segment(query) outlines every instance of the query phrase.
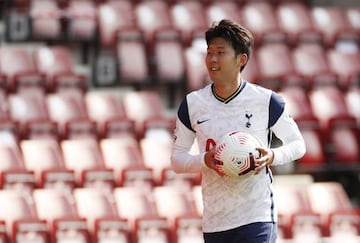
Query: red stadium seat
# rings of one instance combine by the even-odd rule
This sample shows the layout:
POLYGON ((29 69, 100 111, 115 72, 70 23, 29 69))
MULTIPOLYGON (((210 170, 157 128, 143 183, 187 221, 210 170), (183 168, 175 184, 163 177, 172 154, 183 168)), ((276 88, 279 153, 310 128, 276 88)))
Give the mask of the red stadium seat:
POLYGON ((71 170, 74 170, 76 178, 77 186, 86 187, 100 187, 106 190, 111 190, 114 185, 114 180, 113 171, 105 166, 101 151, 97 141, 93 139, 73 139, 69 140, 65 140, 61 141, 61 148, 63 152, 64 160, 66 167, 71 170))
POLYGON ((241 7, 240 14, 242 17, 242 24, 252 32, 254 36, 256 45, 261 44, 267 42, 286 42, 286 34, 280 29, 275 13, 275 9, 271 3, 267 1, 248 1, 245 5, 241 7))
POLYGON ((305 90, 298 86, 284 87, 279 93, 285 100, 287 104, 290 113, 297 123, 302 134, 305 140, 306 148, 306 153, 303 157, 299 159, 297 166, 297 171, 315 171, 319 169, 322 169, 326 162, 326 157, 323 144, 324 144, 322 133, 319 122, 313 111, 311 106, 310 101, 305 90))
POLYGON ((172 142, 171 136, 166 139, 160 139, 156 137, 146 137, 140 140, 140 146, 142 153, 143 158, 146 166, 153 169, 156 185, 176 185, 187 188, 200 183, 200 174, 198 173, 177 174, 170 169, 170 157, 172 142))
POLYGON ((160 216, 167 218, 172 229, 173 237, 176 242, 203 242, 202 225, 202 221, 201 217, 197 213, 197 211, 191 191, 185 190, 176 186, 162 186, 154 188, 153 193, 158 212, 159 212, 160 216))
POLYGON ((185 46, 190 45, 192 41, 198 37, 200 34, 203 39, 204 31, 208 28, 207 19, 205 13, 205 9, 203 4, 199 1, 193 0, 188 1, 178 1, 171 6, 170 11, 171 16, 173 24, 175 28, 181 31, 182 39, 185 46))
POLYGON ((17 144, 9 145, 11 144, 0 144, 0 156, 1 160, 0 167, 0 188, 5 189, 13 189, 21 191, 26 193, 30 193, 34 188, 35 184, 35 180, 34 173, 26 169, 20 149, 17 144))
POLYGON ((343 233, 354 235, 358 235, 359 225, 359 217, 352 205, 348 195, 341 184, 337 182, 318 182, 311 185, 307 188, 308 195, 312 211, 319 214, 321 217, 321 223, 324 228, 326 236, 333 235, 343 233))
POLYGON ((39 139, 33 139, 29 140, 22 140, 20 144, 25 166, 27 170, 34 171, 37 186, 40 188, 62 188, 66 190, 71 191, 75 186, 75 177, 74 172, 66 168, 63 160, 62 153, 59 143, 55 140, 39 139))
POLYGON ((87 77, 82 74, 76 73, 75 68, 75 62, 71 53, 70 50, 65 47, 61 46, 48 46, 44 47, 40 47, 34 50, 34 57, 37 68, 41 73, 45 74, 47 86, 49 91, 55 92, 62 89, 67 88, 74 88, 84 92, 87 88, 87 77))
POLYGON ((315 115, 320 122, 320 125, 324 136, 324 140, 328 143, 328 151, 331 159, 341 163, 357 163, 359 160, 360 152, 358 138, 358 129, 356 123, 356 119, 348 112, 343 93, 335 87, 331 86, 327 86, 311 91, 309 94, 311 105, 315 115))
POLYGON ((360 127, 360 108, 358 104, 360 103, 360 88, 357 86, 351 88, 345 92, 345 100, 347 108, 350 114, 355 117, 357 121, 358 127, 360 127))
POLYGON ((356 30, 352 29, 351 26, 342 9, 335 6, 316 6, 311 9, 311 13, 312 19, 316 28, 323 34, 324 38, 324 43, 328 46, 334 46, 337 42, 344 41, 348 41, 358 43, 359 39, 359 36, 356 30))
POLYGON ((347 19, 351 26, 351 28, 359 33, 360 33, 360 8, 358 7, 349 7, 344 9, 345 13, 345 15, 347 19))
POLYGON ((49 138, 58 139, 57 124, 53 121, 50 120, 46 104, 46 95, 42 92, 33 92, 25 91, 23 92, 18 92, 13 94, 9 94, 8 97, 9 111, 11 120, 16 121, 19 125, 19 130, 21 138, 25 139, 36 138, 49 138))
POLYGON ((31 31, 32 39, 37 41, 41 41, 58 40, 62 38, 62 25, 61 21, 62 17, 62 13, 56 2, 51 0, 37 0, 35 1, 31 1, 29 13, 31 18, 31 31))
POLYGON ((87 220, 88 226, 95 240, 94 242, 103 242, 110 241, 122 243, 130 243, 130 228, 126 220, 119 217, 117 210, 115 199, 112 193, 105 192, 99 188, 76 188, 74 191, 74 197, 79 215, 87 220))
POLYGON ((330 70, 338 75, 339 79, 339 84, 341 88, 346 89, 352 86, 357 86, 360 78, 360 51, 347 51, 334 48, 327 51, 327 56, 330 70))
POLYGON ((175 103, 176 99, 176 91, 184 89, 185 83, 185 73, 186 71, 184 61, 184 48, 181 41, 181 36, 179 32, 172 29, 167 30, 160 30, 154 33, 154 39, 152 49, 153 51, 150 55, 152 66, 154 70, 154 77, 156 80, 156 85, 165 86, 168 94, 168 99, 169 107, 173 107, 175 103))
POLYGON ((96 122, 98 130, 99 136, 102 138, 118 137, 127 136, 136 137, 135 126, 134 121, 127 118, 121 95, 113 92, 106 92, 88 91, 85 95, 85 103, 88 114, 90 120, 96 122))
POLYGON ((98 6, 97 14, 98 18, 99 37, 100 47, 115 47, 117 40, 117 32, 122 29, 132 28, 136 26, 135 20, 134 7, 131 1, 123 0, 109 0, 104 3, 98 6))
POLYGON ((337 85, 338 83, 338 76, 330 69, 324 46, 318 43, 301 43, 296 46, 292 53, 293 61, 295 68, 296 72, 304 77, 306 83, 305 84, 308 88, 312 88, 317 86, 328 85, 326 84, 337 85))
POLYGON ((16 92, 19 88, 24 87, 34 86, 40 89, 45 90, 45 83, 44 76, 37 70, 31 51, 23 47, 12 47, 2 46, 0 49, 0 73, 5 76, 6 80, 6 89, 11 92, 16 92))
POLYGON ((260 76, 259 71, 259 66, 256 57, 256 55, 252 55, 250 58, 250 59, 241 73, 241 77, 247 81, 253 83, 258 83, 259 81, 260 76))
POLYGON ((127 92, 122 96, 123 98, 122 102, 123 102, 126 114, 127 117, 135 122, 136 129, 137 135, 141 138, 145 136, 158 135, 162 137, 165 135, 166 137, 171 135, 175 126, 174 120, 175 121, 174 117, 168 116, 166 113, 166 109, 159 94, 154 91, 148 91, 145 90, 141 91, 131 91, 127 92))
POLYGON ((97 138, 97 130, 96 123, 90 120, 88 116, 84 99, 84 94, 78 91, 72 92, 68 91, 68 92, 63 91, 63 92, 52 93, 47 95, 46 101, 50 119, 58 124, 58 129, 60 138, 65 139, 78 138, 82 137, 91 138, 97 138))
POLYGON ((149 84, 151 78, 150 74, 147 51, 146 50, 146 42, 144 37, 144 33, 138 29, 132 28, 133 29, 121 30, 118 31, 116 46, 116 55, 118 63, 118 71, 119 79, 118 84, 122 85, 126 85, 136 87, 140 87, 149 84))
POLYGON ((141 31, 142 30, 145 35, 145 39, 147 43, 153 42, 155 32, 165 29, 173 29, 172 22, 169 10, 169 6, 166 1, 158 0, 151 0, 149 1, 141 1, 136 5, 134 10, 136 18, 137 25, 141 31))
POLYGON ((256 52, 256 58, 260 74, 258 78, 258 83, 262 83, 266 87, 276 90, 287 85, 304 85, 304 81, 301 75, 296 72, 292 59, 291 51, 287 44, 283 43, 267 43, 258 48, 256 52), (271 62, 267 61, 271 58, 271 62), (275 56, 278 58, 273 58, 275 56))
POLYGON ((6 231, 8 235, 11 242, 27 242, 50 243, 50 237, 49 230, 45 221, 42 220, 37 217, 36 211, 33 199, 31 194, 27 194, 20 191, 14 190, 0 190, 0 206, 1 204, 0 220, 6 223, 6 231))
POLYGON ((231 19, 239 23, 242 23, 241 18, 239 14, 240 9, 238 3, 235 1, 213 1, 206 7, 205 11, 207 22, 209 26, 214 22, 217 22, 223 19, 231 19))
POLYGON ((314 29, 313 23, 311 17, 311 8, 303 3, 298 1, 288 1, 290 2, 285 2, 279 5, 276 10, 276 15, 279 22, 279 26, 283 32, 285 32, 290 45, 296 46, 299 42, 322 42, 323 38, 322 33, 315 28, 314 29))
POLYGON ((319 215, 313 212, 307 197, 305 189, 307 185, 306 186, 298 185, 300 186, 277 183, 274 187, 274 196, 277 204, 279 217, 279 228, 283 230, 283 238, 289 238, 296 239, 304 236, 305 235, 314 240, 320 240, 322 236, 321 220, 319 215))
POLYGON ((166 218, 160 216, 157 210, 152 191, 150 191, 146 188, 136 187, 119 187, 114 189, 114 195, 119 215, 127 219, 131 226, 134 237, 134 241, 137 243, 151 241, 159 243, 170 243, 171 242, 170 228, 166 218))
POLYGON ((97 9, 95 1, 82 0, 71 0, 65 11, 64 15, 66 16, 68 22, 67 31, 68 37, 70 41, 79 41, 92 42, 95 37, 97 26, 97 9))
POLYGON ((90 238, 85 219, 79 216, 77 210, 74 197, 71 193, 62 190, 54 189, 34 189, 33 196, 38 217, 47 221, 49 227, 52 231, 52 242, 64 242, 69 241, 82 243, 89 242, 90 238))
POLYGON ((154 177, 152 169, 146 166, 144 162, 140 148, 138 142, 135 138, 124 137, 120 138, 112 138, 102 139, 99 145, 104 158, 104 163, 107 168, 111 168, 114 172, 115 180, 118 186, 132 186, 137 185, 151 188, 154 183, 154 177))

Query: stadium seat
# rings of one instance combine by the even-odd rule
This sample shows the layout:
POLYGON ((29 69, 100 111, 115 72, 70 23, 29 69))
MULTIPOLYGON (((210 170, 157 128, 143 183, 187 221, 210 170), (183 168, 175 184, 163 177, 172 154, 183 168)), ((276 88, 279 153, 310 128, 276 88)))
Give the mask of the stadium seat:
POLYGON ((328 153, 330 157, 328 159, 337 161, 342 164, 351 163, 357 163, 359 160, 359 153, 358 130, 356 123, 356 118, 351 115, 347 109, 347 108, 343 94, 340 90, 333 86, 327 86, 311 91, 309 94, 310 102, 315 115, 320 122, 320 125, 326 142, 328 143, 328 153))
POLYGON ((69 241, 82 243, 89 242, 90 238, 85 219, 80 217, 77 211, 75 200, 72 193, 70 192, 53 188, 51 189, 47 188, 47 189, 42 188, 33 190, 33 197, 37 214, 40 219, 46 220, 51 231, 52 241, 55 242, 64 242, 69 241))
POLYGON ((349 7, 344 9, 345 13, 345 15, 347 19, 351 26, 351 28, 359 33, 360 31, 360 8, 358 7, 349 7))
POLYGON ((65 190, 71 191, 75 186, 75 176, 73 171, 67 169, 64 163, 60 146, 58 141, 50 139, 32 139, 28 140, 20 140, 20 146, 24 160, 24 164, 27 170, 34 171, 36 182, 36 186, 39 188, 61 188, 65 190))
POLYGON ((46 95, 43 91, 37 92, 31 92, 29 90, 10 94, 8 96, 9 112, 11 120, 18 122, 20 135, 22 139, 45 138, 49 138, 58 139, 57 125, 54 121, 50 120, 46 104, 46 95))
POLYGON ((279 219, 279 229, 281 229, 283 237, 289 239, 295 239, 303 237, 306 235, 309 239, 318 241, 321 239, 323 232, 322 232, 320 216, 312 211, 311 207, 306 194, 306 190, 305 188, 309 185, 291 185, 282 183, 278 183, 273 187, 274 191, 274 197, 277 204, 279 219))
POLYGON ((284 43, 266 43, 259 47, 255 53, 258 66, 258 69, 260 73, 257 82, 262 84, 264 86, 270 88, 274 90, 278 90, 282 87, 289 85, 295 85, 300 86, 304 85, 304 81, 302 76, 297 73, 292 61, 291 49, 284 43), (273 60, 270 63, 269 60, 273 60))
POLYGON ((77 186, 84 187, 99 187, 104 189, 102 190, 111 190, 114 186, 114 178, 113 171, 110 169, 105 167, 104 160, 98 143, 96 140, 89 138, 91 139, 72 139, 62 140, 60 145, 62 150, 65 164, 66 168, 74 171, 75 173, 77 186))
POLYGON ((343 233, 351 235, 358 235, 359 225, 359 217, 352 205, 349 197, 343 187, 339 182, 317 182, 307 187, 307 193, 312 211, 319 214, 321 217, 321 223, 324 230, 325 236, 329 236, 343 233))
POLYGON ((72 90, 74 91, 65 91, 53 93, 48 94, 46 98, 47 107, 49 114, 50 120, 56 122, 58 126, 58 134, 61 139, 82 138, 82 137, 89 138, 98 138, 96 123, 90 120, 87 113, 84 96, 83 92, 72 90))
POLYGON ((173 141, 171 137, 160 139, 156 137, 145 137, 140 140, 140 146, 145 165, 148 167, 153 169, 154 176, 156 185, 176 185, 183 188, 190 188, 195 185, 199 185, 201 177, 199 173, 193 173, 177 174, 172 170, 170 168, 170 157, 172 142, 173 141))
POLYGON ((104 163, 107 168, 111 168, 114 172, 115 181, 118 186, 138 186, 147 187, 151 188, 154 183, 154 177, 153 173, 152 168, 146 166, 144 162, 140 148, 138 142, 135 138, 125 137, 120 137, 118 138, 109 138, 103 139, 99 142, 100 148, 104 158, 104 163))
POLYGON ((306 148, 306 153, 303 157, 299 159, 297 164, 296 164, 298 172, 307 172, 314 171, 325 168, 323 167, 326 163, 326 158, 324 148, 324 143, 319 121, 313 112, 311 104, 306 91, 302 88, 298 86, 283 87, 279 93, 285 100, 288 107, 289 112, 294 119, 297 123, 302 134, 305 140, 306 148))
POLYGON ((153 136, 166 137, 171 136, 172 132, 175 127, 175 121, 174 117, 167 115, 165 106, 161 99, 160 94, 155 91, 147 90, 143 90, 141 91, 130 91, 123 94, 122 103, 124 104, 125 112, 127 117, 135 122, 135 128, 137 133, 140 138, 147 136, 153 136))
POLYGON ((259 71, 259 66, 256 58, 256 54, 252 54, 246 65, 246 66, 241 73, 241 77, 247 81, 253 83, 257 84, 259 81, 260 76, 259 71))
POLYGON ((279 24, 275 14, 275 9, 271 3, 267 1, 249 1, 244 5, 240 8, 240 14, 242 17, 242 24, 252 32, 254 36, 255 40, 255 45, 260 45, 266 42, 286 42, 286 34, 279 28, 279 24))
POLYGON ((307 89, 313 88, 317 86, 328 85, 338 85, 338 77, 336 73, 332 72, 329 66, 325 48, 322 44, 316 43, 300 43, 293 49, 292 54, 293 61, 295 68, 295 70, 298 74, 303 76, 305 80, 305 84, 307 89))
POLYGON ((99 188, 76 188, 73 193, 79 215, 86 219, 89 229, 93 236, 95 242, 109 242, 130 243, 130 227, 126 220, 119 217, 114 197, 112 193, 106 192, 99 188))
POLYGON ((72 55, 71 51, 64 46, 45 46, 34 49, 34 58, 36 65, 38 71, 45 74, 47 87, 50 92, 56 92, 61 89, 72 88, 77 89, 83 92, 87 90, 87 78, 84 74, 76 73, 75 66, 75 61, 72 55))
POLYGON ((5 222, 6 227, 6 231, 8 235, 11 242, 29 242, 46 243, 50 243, 50 234, 49 229, 46 222, 42 220, 37 217, 36 211, 33 199, 31 195, 15 190, 0 190, 0 206, 1 204, 0 219, 1 221, 5 222))
POLYGON ((175 242, 203 242, 202 225, 202 221, 201 216, 197 214, 197 210, 194 201, 192 192, 176 186, 160 186, 153 189, 153 193, 158 212, 159 212, 160 216, 167 218, 172 229, 173 239, 175 239, 175 242))
POLYGON ((167 1, 157 0, 151 0, 147 1, 140 1, 135 7, 134 13, 136 17, 137 26, 142 30, 145 36, 145 40, 149 45, 153 41, 154 37, 154 33, 160 30, 166 29, 170 30, 173 29, 172 22, 167 1))
POLYGON ((240 9, 238 3, 235 1, 212 1, 210 4, 205 7, 205 12, 208 26, 211 26, 212 23, 217 22, 223 19, 231 19, 239 23, 242 23, 241 18, 239 14, 240 9))
POLYGON ((187 92, 195 90, 201 87, 202 87, 208 83, 208 75, 206 67, 204 64, 205 57, 206 51, 206 43, 205 45, 201 45, 201 47, 197 48, 194 46, 189 47, 185 49, 185 56, 186 80, 186 88, 187 92))
POLYGON ((81 0, 70 0, 68 6, 64 10, 64 14, 67 19, 68 23, 67 30, 67 35, 68 41, 81 42, 84 44, 88 43, 92 43, 94 40, 97 28, 97 9, 95 1, 81 0))
POLYGON ((314 6, 311 10, 311 17, 315 27, 323 34, 325 46, 331 47, 335 46, 338 42, 345 41, 354 42, 356 45, 359 41, 359 36, 356 30, 352 29, 351 26, 342 9, 335 6, 314 6))
POLYGON ((22 191, 24 194, 31 193, 35 186, 35 177, 33 172, 26 169, 20 149, 17 144, 7 144, 3 143, 5 144, 0 144, 0 156, 1 160, 0 167, 0 188, 5 189, 12 189, 22 191))
POLYGON ((157 210, 152 191, 149 191, 148 188, 134 187, 116 187, 113 192, 119 215, 127 219, 131 227, 134 237, 134 241, 137 243, 148 242, 167 243, 171 243, 170 227, 166 218, 160 216, 157 210))
POLYGON ((127 136, 136 137, 136 134, 134 121, 127 118, 121 95, 116 92, 87 91, 84 98, 87 112, 90 120, 96 122, 99 136, 101 138, 105 138, 120 137, 127 136))
POLYGON ((356 118, 358 127, 360 127, 360 108, 358 104, 360 104, 360 88, 359 86, 355 86, 353 87, 352 87, 346 91, 345 92, 345 100, 347 108, 350 114, 356 118))
POLYGON ((146 50, 146 43, 144 33, 138 29, 133 28, 129 29, 125 29, 117 31, 116 54, 118 66, 118 74, 119 78, 118 83, 123 86, 128 86, 138 88, 149 85, 151 79, 150 74, 149 65, 148 54, 146 50))
POLYGON ((154 33, 154 38, 153 45, 150 49, 154 51, 150 54, 150 60, 154 74, 155 84, 161 87, 164 86, 168 95, 168 107, 174 107, 176 100, 176 95, 177 91, 181 91, 182 96, 185 85, 185 73, 186 71, 184 63, 184 49, 183 45, 181 41, 181 36, 179 32, 170 28, 169 30, 159 30, 154 33))
POLYGON ((9 92, 15 92, 21 88, 36 87, 42 90, 45 90, 45 84, 44 75, 38 72, 31 51, 25 47, 7 46, 1 46, 0 51, 0 73, 6 77, 6 90, 9 92))
POLYGON ((291 46, 295 46, 299 43, 304 42, 314 42, 322 43, 323 39, 322 33, 315 28, 314 29, 313 23, 311 17, 311 7, 305 4, 300 1, 286 1, 277 6, 276 15, 279 22, 279 26, 282 31, 286 33, 288 42, 291 46))
POLYGON ((204 38, 204 33, 208 26, 207 22, 207 18, 206 18, 204 5, 199 1, 193 0, 188 1, 177 1, 172 5, 170 9, 170 13, 173 25, 177 29, 181 31, 182 39, 185 46, 189 46, 192 42, 192 41, 198 37, 204 38))
POLYGON ((109 0, 104 3, 97 6, 97 17, 99 33, 99 48, 112 48, 116 46, 117 38, 117 32, 122 29, 132 28, 136 26, 135 20, 134 7, 131 1, 123 0, 109 0))
POLYGON ((360 75, 360 51, 350 51, 342 50, 339 48, 333 48, 327 51, 327 56, 330 70, 338 75, 339 80, 338 81, 339 86, 344 90, 348 89, 350 87, 359 85, 360 75))
POLYGON ((31 20, 31 39, 35 41, 42 41, 59 40, 63 39, 63 35, 62 18, 63 18, 61 10, 58 6, 56 1, 48 0, 37 0, 35 1, 31 1, 30 8, 29 12, 31 20))

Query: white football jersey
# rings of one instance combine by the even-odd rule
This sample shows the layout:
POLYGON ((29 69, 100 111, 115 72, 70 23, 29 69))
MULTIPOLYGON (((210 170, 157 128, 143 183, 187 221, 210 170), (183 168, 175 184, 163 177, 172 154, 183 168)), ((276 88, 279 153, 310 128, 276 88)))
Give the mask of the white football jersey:
POLYGON ((232 179, 220 176, 214 171, 208 168, 204 162, 204 153, 217 144, 216 143, 226 133, 232 131, 240 131, 249 133, 257 137, 267 148, 270 144, 271 131, 284 143, 281 147, 274 149, 274 165, 286 163, 297 159, 302 156, 305 151, 304 141, 295 122, 288 114, 283 100, 272 91, 243 80, 238 90, 230 98, 222 99, 215 94, 212 83, 201 89, 190 93, 186 96, 179 108, 174 137, 174 142, 171 160, 173 169, 178 173, 202 172, 202 187, 204 208, 203 215, 203 232, 214 232, 226 230, 254 222, 277 222, 277 214, 271 186, 272 182, 272 175, 269 168, 262 170, 259 174, 241 179, 232 179), (189 153, 194 141, 197 141, 200 154, 196 155, 189 153))

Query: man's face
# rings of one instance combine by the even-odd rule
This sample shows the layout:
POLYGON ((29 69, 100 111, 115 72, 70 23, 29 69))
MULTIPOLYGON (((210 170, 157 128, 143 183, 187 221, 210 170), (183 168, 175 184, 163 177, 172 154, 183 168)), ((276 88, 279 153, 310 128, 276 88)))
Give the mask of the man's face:
POLYGON ((237 56, 235 55, 235 51, 230 43, 224 39, 219 37, 215 38, 209 43, 205 60, 207 69, 210 77, 213 82, 231 82, 236 80, 240 70, 241 64, 241 54, 237 56))

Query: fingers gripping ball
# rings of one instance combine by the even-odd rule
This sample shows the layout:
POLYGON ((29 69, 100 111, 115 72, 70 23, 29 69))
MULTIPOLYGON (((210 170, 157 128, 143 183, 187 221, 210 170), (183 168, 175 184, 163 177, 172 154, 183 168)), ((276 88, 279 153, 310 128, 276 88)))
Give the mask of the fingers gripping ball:
POLYGON ((216 159, 222 162, 222 164, 218 165, 219 170, 225 175, 231 178, 240 178, 253 174, 252 171, 254 170, 255 166, 253 157, 258 158, 261 156, 259 152, 256 147, 262 146, 258 139, 251 135, 247 133, 235 131, 236 132, 231 132, 224 135, 219 142, 216 147, 215 159, 216 159))

